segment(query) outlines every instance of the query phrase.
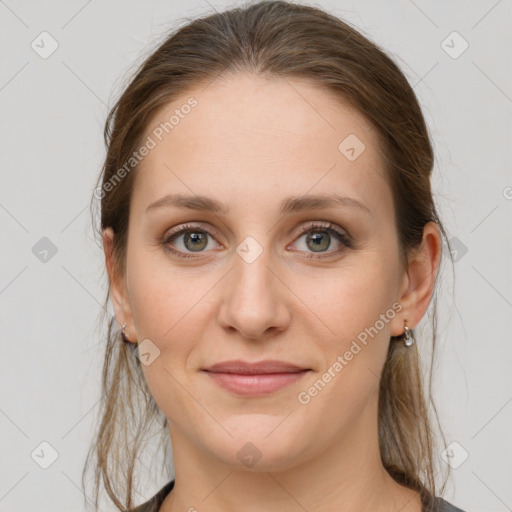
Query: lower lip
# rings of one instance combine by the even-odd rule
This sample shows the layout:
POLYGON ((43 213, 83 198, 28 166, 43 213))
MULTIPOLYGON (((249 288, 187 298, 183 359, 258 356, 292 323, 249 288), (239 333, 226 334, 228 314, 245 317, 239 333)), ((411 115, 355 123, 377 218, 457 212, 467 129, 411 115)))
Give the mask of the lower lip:
POLYGON ((288 373, 260 374, 253 375, 211 372, 207 371, 207 373, 218 385, 227 390, 242 395, 251 395, 255 396, 268 394, 279 390, 300 380, 310 370, 305 370, 300 372, 288 373))

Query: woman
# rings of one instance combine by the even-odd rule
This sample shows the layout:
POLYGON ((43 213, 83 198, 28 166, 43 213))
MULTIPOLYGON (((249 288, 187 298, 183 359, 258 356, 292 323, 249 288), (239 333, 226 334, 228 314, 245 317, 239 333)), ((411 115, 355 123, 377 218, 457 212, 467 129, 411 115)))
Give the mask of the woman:
POLYGON ((437 215, 430 184, 434 152, 416 96, 400 70, 385 53, 347 24, 317 8, 283 2, 262 2, 192 21, 167 38, 143 64, 108 116, 105 131, 107 156, 95 197, 101 199, 101 233, 115 318, 110 321, 103 377, 105 400, 94 449, 96 505, 100 478, 118 510, 174 512, 178 510, 276 510, 406 512, 459 510, 439 497, 434 477, 444 468, 423 392, 417 346, 413 332, 431 305, 435 328, 435 292, 445 231, 437 215), (154 418, 161 422, 165 450, 171 443, 175 477, 153 497, 135 509, 133 495, 135 462, 143 454, 142 443, 154 418))

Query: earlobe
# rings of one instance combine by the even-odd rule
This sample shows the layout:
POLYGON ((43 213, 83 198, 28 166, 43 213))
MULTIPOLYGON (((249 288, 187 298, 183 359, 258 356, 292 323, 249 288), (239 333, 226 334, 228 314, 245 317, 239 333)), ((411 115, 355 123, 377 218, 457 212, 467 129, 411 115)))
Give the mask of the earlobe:
POLYGON ((391 336, 397 336, 404 333, 404 319, 410 329, 416 327, 428 309, 434 290, 436 277, 439 269, 442 247, 440 231, 438 225, 432 221, 425 225, 423 232, 423 238, 420 247, 413 252, 409 260, 408 268, 404 277, 401 296, 399 301, 402 306, 400 314, 395 317, 396 322, 391 326, 391 336))

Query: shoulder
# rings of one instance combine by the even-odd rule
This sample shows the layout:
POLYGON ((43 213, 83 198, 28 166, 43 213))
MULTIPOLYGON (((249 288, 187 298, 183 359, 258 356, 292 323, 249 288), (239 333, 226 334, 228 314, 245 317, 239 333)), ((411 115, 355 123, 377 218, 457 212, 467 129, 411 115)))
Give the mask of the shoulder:
POLYGON ((452 504, 440 497, 436 498, 439 504, 439 512, 466 512, 459 508, 458 508, 452 504))
POLYGON ((149 500, 133 509, 130 510, 130 512, 158 512, 159 509, 166 497, 171 491, 173 489, 175 480, 174 479, 169 482, 162 488, 151 498, 149 500))
MULTIPOLYGON (((154 496, 144 503, 131 510, 130 512, 158 512, 161 505, 174 486, 175 480, 173 479, 157 492, 154 496)), ((440 497, 436 497, 439 507, 439 512, 466 512, 440 497)))

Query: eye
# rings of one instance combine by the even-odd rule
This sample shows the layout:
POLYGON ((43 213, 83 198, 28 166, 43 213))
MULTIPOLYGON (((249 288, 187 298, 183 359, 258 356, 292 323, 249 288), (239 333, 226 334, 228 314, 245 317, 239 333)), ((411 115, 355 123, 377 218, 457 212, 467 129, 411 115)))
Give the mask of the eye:
POLYGON ((164 237, 163 244, 174 254, 179 257, 186 258, 193 258, 198 257, 189 253, 199 253, 204 252, 208 247, 210 250, 208 237, 214 236, 207 231, 194 225, 184 225, 177 231, 171 232, 171 234, 164 237), (171 243, 177 243, 179 247, 176 249, 171 243))
MULTIPOLYGON (((336 256, 346 249, 352 247, 351 239, 338 227, 334 224, 327 222, 324 223, 316 222, 302 226, 299 230, 299 240, 305 237, 304 243, 302 244, 305 248, 304 252, 313 251, 304 257, 317 259, 336 256), (327 251, 333 243, 333 238, 341 247, 335 250, 327 251)), ((195 258, 200 257, 200 253, 207 252, 212 249, 209 238, 214 236, 207 230, 197 226, 187 224, 179 227, 166 234, 161 243, 172 253, 178 257, 183 258, 195 258), (194 253, 198 253, 197 257, 194 253)), ((302 253, 302 248, 298 250, 302 253)))
POLYGON ((304 246, 306 252, 310 250, 313 252, 304 257, 308 258, 318 258, 331 257, 339 254, 347 248, 352 246, 350 238, 342 230, 332 223, 320 223, 316 222, 301 227, 299 231, 302 235, 298 240, 304 239, 303 244, 298 244, 304 246), (327 249, 329 249, 333 243, 333 237, 342 247, 335 250, 329 251, 324 255, 327 249), (315 253, 322 253, 322 255, 316 256, 315 253))

